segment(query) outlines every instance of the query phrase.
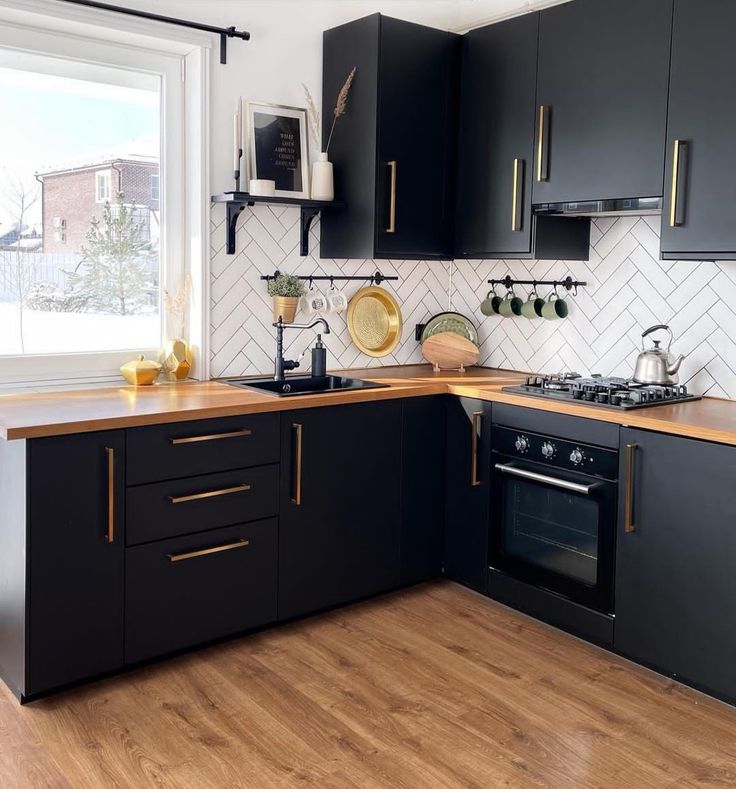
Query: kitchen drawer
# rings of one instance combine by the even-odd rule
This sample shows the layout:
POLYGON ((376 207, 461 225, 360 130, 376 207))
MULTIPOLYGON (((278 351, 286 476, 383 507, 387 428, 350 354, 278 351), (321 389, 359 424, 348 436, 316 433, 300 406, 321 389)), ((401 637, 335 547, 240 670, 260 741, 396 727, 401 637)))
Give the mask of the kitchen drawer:
POLYGON ((273 518, 174 539, 128 548, 126 553, 125 646, 125 662, 129 664, 267 624, 276 619, 277 520, 273 518))
POLYGON ((278 465, 269 465, 174 480, 128 488, 126 496, 126 542, 130 545, 175 537, 276 515, 278 510, 278 465))
POLYGON ((133 485, 234 469, 277 462, 279 457, 279 414, 261 414, 190 422, 182 422, 131 429, 127 430, 126 467, 128 485, 133 485))

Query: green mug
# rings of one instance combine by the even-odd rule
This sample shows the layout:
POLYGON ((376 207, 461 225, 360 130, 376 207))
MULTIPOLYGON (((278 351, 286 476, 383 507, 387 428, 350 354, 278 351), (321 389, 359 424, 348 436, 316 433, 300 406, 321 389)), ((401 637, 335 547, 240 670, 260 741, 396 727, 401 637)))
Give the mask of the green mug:
POLYGON ((542 309, 542 317, 548 320, 554 320, 566 318, 569 311, 566 301, 558 296, 558 294, 553 292, 549 296, 542 309))
POLYGON ((505 317, 514 317, 522 314, 523 300, 514 295, 513 291, 509 291, 499 305, 499 314, 505 317))
POLYGON ((522 315, 529 319, 537 319, 542 317, 542 311, 545 301, 537 295, 536 291, 532 291, 529 296, 528 300, 522 305, 522 315))
POLYGON ((495 314, 499 314, 499 308, 502 298, 496 295, 494 291, 489 291, 486 297, 479 307, 483 315, 487 316, 491 316, 495 314))

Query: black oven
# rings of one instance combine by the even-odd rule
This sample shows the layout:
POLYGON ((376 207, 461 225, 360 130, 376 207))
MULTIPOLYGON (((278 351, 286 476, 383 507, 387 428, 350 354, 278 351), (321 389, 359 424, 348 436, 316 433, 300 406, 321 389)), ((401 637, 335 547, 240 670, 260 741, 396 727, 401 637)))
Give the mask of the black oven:
POLYGON ((553 437, 494 426, 492 442, 493 452, 493 515, 490 538, 490 569, 501 571, 514 579, 554 593, 593 610, 607 614, 613 613, 613 580, 614 576, 618 454, 615 450, 573 442, 553 437))

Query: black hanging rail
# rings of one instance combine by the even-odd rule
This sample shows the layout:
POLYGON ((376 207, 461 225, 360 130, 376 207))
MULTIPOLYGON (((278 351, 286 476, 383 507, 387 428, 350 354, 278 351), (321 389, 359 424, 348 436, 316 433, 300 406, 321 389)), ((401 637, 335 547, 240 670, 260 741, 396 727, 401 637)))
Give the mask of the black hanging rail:
POLYGON ((220 63, 224 65, 227 61, 227 38, 238 38, 246 41, 250 39, 250 32, 237 30, 234 26, 224 28, 162 15, 135 9, 121 7, 107 3, 99 2, 95 0, 59 0, 63 2, 103 10, 160 22, 195 29, 219 35, 220 39, 220 63))
POLYGON ((554 288, 563 287, 569 291, 574 289, 577 293, 577 288, 587 286, 587 282, 574 280, 569 276, 562 280, 525 280, 515 279, 507 274, 505 278, 499 279, 489 279, 487 284, 494 285, 502 285, 508 289, 510 289, 515 285, 550 286, 554 288))
MULTIPOLYGON (((372 284, 380 285, 383 281, 396 281, 400 278, 397 276, 388 276, 384 275, 379 271, 369 275, 297 275, 300 280, 312 282, 319 281, 328 281, 332 282, 339 281, 371 281, 372 284)), ((260 280, 270 281, 274 279, 282 273, 276 269, 273 275, 261 275, 260 280)))

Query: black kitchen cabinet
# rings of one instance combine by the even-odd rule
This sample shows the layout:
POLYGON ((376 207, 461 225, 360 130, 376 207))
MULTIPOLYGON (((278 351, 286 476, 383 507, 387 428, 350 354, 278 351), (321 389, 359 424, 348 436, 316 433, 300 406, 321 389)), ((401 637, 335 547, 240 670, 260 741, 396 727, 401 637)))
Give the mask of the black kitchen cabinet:
POLYGON ((25 695, 34 694, 120 668, 123 664, 124 527, 124 507, 125 431, 118 430, 78 435, 34 439, 29 442, 28 519, 28 650, 25 695))
MULTIPOLYGON (((577 0, 540 11, 533 204, 542 203, 661 196, 663 188, 663 168, 669 70, 672 0, 577 0)), ((729 25, 723 23, 724 37, 729 25)))
POLYGON ((662 215, 661 256, 666 259, 736 258, 736 224, 733 219, 736 201, 736 148, 733 143, 733 130, 736 123, 736 54, 733 47, 733 32, 736 27, 736 5, 730 0, 675 0, 667 137, 667 156, 665 170, 665 201, 662 215))
POLYGON ((458 172, 455 252, 457 256, 471 258, 516 258, 589 259, 589 220, 548 217, 537 219, 532 215, 531 206, 534 148, 539 13, 533 13, 470 31, 462 37, 460 104, 458 135, 458 172))
POLYGON ((719 696, 736 701, 736 673, 733 666, 736 653, 736 574, 733 567, 736 554, 736 500, 733 483, 733 471, 736 466, 736 448, 728 446, 626 428, 621 430, 620 515, 617 543, 614 646, 619 652, 719 696), (633 470, 628 459, 633 451, 633 470))
POLYGON ((459 35, 375 14, 324 32, 323 47, 323 144, 327 144, 336 97, 351 68, 357 69, 347 104, 347 112, 339 118, 328 150, 334 166, 336 198, 345 203, 345 207, 322 214, 320 252, 322 258, 446 258, 452 256, 454 198, 456 97, 459 35))
POLYGON ((447 400, 446 490, 445 519, 444 572, 447 577, 480 591, 486 592, 488 571, 491 489, 491 403, 475 399, 454 397, 447 400))
POLYGON ((296 410, 283 415, 281 427, 281 482, 280 497, 278 617, 283 620, 385 591, 399 584, 401 527, 400 508, 402 404, 399 400, 296 410))
POLYGON ((401 584, 409 584, 440 577, 442 570, 444 525, 446 417, 446 405, 444 396, 411 398, 403 400, 402 446, 401 451, 401 584))

